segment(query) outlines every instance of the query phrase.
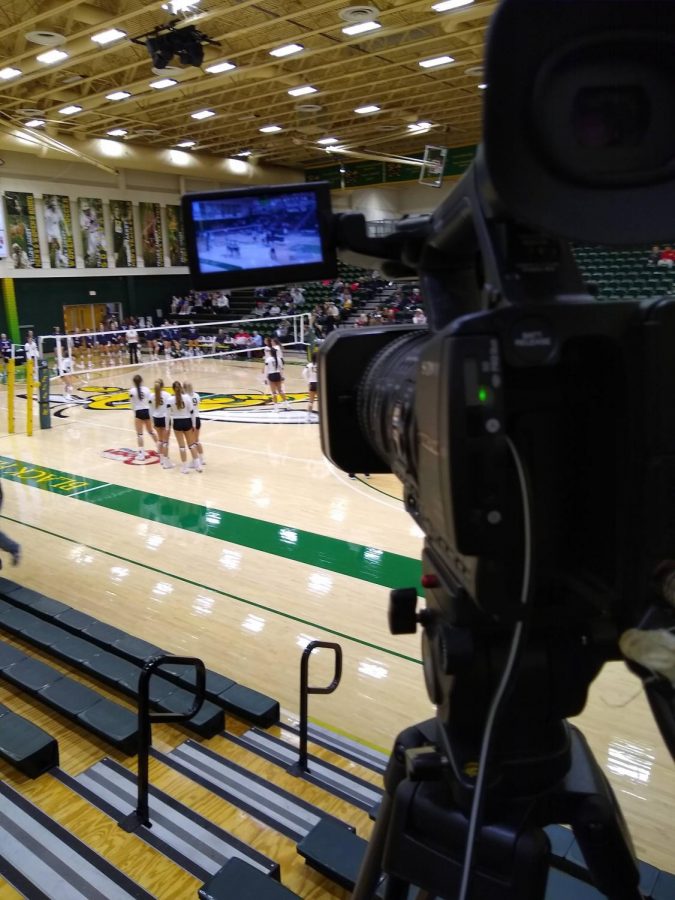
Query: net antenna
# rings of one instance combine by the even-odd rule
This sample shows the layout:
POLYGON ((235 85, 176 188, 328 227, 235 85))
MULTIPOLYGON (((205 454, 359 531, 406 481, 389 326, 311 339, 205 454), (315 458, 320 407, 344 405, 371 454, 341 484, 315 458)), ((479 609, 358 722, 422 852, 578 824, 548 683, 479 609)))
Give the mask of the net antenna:
POLYGON ((447 148, 433 145, 426 145, 419 177, 419 183, 436 188, 440 188, 443 181, 443 177, 448 150, 447 148))

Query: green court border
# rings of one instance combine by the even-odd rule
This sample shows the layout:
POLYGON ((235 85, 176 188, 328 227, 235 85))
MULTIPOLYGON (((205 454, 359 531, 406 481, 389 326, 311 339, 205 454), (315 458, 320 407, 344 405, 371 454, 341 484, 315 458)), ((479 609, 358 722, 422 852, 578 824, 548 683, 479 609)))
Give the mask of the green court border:
POLYGON ((3 514, 0 518, 44 534, 55 537, 69 543, 78 545, 112 558, 176 580, 197 588, 215 593, 219 595, 254 608, 329 634, 414 664, 423 665, 421 660, 378 645, 352 635, 347 634, 289 613, 269 607, 259 602, 243 598, 226 591, 198 582, 139 561, 127 558, 121 555, 40 527, 26 523, 3 514))

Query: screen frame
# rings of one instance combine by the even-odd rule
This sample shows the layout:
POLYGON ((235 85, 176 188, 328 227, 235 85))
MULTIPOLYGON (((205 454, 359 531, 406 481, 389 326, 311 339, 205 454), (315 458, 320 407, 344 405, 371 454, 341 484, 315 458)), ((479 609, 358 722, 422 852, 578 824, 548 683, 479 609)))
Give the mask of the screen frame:
POLYGON ((333 236, 330 187, 328 182, 297 182, 283 185, 266 185, 201 192, 191 192, 183 195, 181 202, 189 269, 193 287, 198 290, 211 290, 284 284, 331 279, 337 277, 337 259, 333 236), (192 206, 194 202, 251 197, 302 193, 310 192, 315 195, 323 261, 279 266, 227 270, 220 272, 203 272, 200 267, 192 206))

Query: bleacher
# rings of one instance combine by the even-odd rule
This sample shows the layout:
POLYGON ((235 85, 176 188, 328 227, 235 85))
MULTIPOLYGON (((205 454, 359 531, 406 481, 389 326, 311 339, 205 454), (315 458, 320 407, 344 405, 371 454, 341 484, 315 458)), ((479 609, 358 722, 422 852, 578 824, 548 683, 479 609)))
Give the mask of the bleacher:
POLYGON ((658 267, 650 264, 651 248, 619 249, 576 244, 573 248, 575 257, 586 283, 596 287, 598 300, 611 300, 634 299, 668 295, 675 292, 675 269, 658 267))

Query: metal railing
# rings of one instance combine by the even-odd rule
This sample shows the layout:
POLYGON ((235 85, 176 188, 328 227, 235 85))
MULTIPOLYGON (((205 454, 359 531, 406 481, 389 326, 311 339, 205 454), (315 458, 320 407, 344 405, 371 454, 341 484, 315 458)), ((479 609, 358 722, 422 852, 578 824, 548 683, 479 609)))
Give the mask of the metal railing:
POLYGON ((152 744, 152 722, 176 722, 190 719, 198 713, 201 708, 205 698, 206 670, 203 661, 197 658, 162 655, 145 659, 139 679, 138 694, 138 726, 139 736, 137 790, 137 805, 135 810, 119 822, 119 826, 126 832, 134 832, 142 826, 151 827, 149 812, 149 750, 152 744), (156 669, 167 663, 174 665, 194 665, 196 672, 195 695, 193 706, 185 712, 151 712, 150 707, 149 692, 150 678, 156 669))
POLYGON ((338 643, 317 641, 309 642, 302 653, 300 672, 300 718, 299 727, 300 737, 298 762, 289 770, 294 774, 301 774, 309 771, 308 766, 307 736, 308 724, 308 699, 310 694, 331 694, 336 690, 340 683, 342 672, 342 648, 338 643), (308 684, 309 662, 312 653, 318 648, 332 649, 335 653, 335 673, 332 681, 327 687, 313 687, 308 684))

